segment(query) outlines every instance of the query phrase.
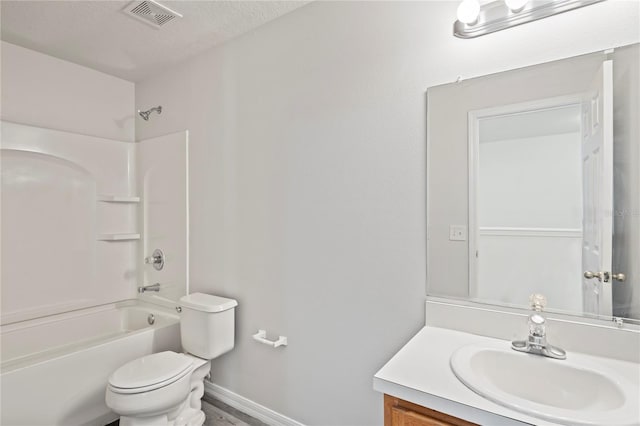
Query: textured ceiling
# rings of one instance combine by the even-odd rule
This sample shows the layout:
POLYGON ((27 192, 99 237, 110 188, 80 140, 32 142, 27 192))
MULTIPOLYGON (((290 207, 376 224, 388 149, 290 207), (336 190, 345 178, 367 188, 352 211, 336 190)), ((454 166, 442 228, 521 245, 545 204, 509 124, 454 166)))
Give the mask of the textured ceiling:
POLYGON ((131 1, 24 1, 2 0, 0 6, 2 40, 79 64, 132 81, 137 81, 196 54, 255 28, 308 3, 308 1, 163 1, 159 2, 182 14, 185 18, 173 20, 158 30, 123 13, 122 9, 131 1))

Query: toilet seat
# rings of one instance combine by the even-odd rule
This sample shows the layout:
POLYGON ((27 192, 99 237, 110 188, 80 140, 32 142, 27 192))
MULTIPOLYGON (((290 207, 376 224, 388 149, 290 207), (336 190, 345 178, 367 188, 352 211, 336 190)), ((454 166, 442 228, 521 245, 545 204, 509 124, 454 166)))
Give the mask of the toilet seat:
POLYGON ((167 386, 179 380, 193 371, 193 360, 189 357, 170 351, 166 351, 145 356, 130 362, 117 369, 109 378, 109 387, 113 392, 121 394, 131 394, 147 392, 167 386))

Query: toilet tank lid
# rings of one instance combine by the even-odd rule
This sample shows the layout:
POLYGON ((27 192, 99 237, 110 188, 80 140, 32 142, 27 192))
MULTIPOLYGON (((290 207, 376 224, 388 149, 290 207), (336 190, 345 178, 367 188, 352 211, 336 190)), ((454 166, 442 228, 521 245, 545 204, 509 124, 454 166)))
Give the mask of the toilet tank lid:
POLYGON ((238 304, 236 300, 202 293, 194 293, 187 295, 180 298, 180 305, 184 308, 188 308, 204 312, 221 312, 236 307, 238 304))

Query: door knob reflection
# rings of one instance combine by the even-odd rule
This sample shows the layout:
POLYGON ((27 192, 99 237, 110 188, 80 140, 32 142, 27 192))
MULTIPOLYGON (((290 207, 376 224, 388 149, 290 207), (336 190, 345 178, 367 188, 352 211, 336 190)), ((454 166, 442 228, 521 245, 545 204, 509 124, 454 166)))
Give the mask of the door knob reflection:
POLYGON ((585 271, 583 275, 586 279, 596 278, 600 281, 609 282, 610 278, 617 281, 624 282, 626 279, 626 275, 623 273, 611 274, 608 272, 599 272, 585 271))
POLYGON ((609 274, 606 272, 599 271, 601 272, 584 271, 584 275, 583 273, 584 278, 588 279, 597 278, 598 280, 603 281, 603 277, 605 282, 608 282, 609 274))

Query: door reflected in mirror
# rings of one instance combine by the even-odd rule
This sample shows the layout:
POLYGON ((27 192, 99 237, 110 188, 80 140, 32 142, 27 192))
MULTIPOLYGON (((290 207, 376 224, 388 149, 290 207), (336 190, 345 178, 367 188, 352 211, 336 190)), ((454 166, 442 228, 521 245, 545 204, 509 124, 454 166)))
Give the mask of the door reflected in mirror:
POLYGON ((640 111, 638 104, 640 50, 637 44, 606 53, 601 52, 432 88, 428 90, 428 165, 428 294, 510 306, 526 307, 530 293, 542 293, 548 298, 550 310, 606 318, 617 316, 640 319, 640 178, 637 171, 640 163, 640 132, 636 117, 640 111), (450 176, 467 151, 467 199, 458 199, 454 190, 461 187, 461 179, 450 176), (464 214, 468 222, 468 247, 446 235, 449 228, 463 223, 464 214), (460 268, 466 267, 468 281, 464 282, 460 268))
POLYGON ((581 104, 553 106, 554 101, 550 100, 550 106, 521 111, 528 106, 506 106, 502 112, 494 111, 488 117, 482 110, 474 113, 478 134, 471 140, 478 153, 471 174, 471 184, 475 184, 475 210, 471 203, 470 216, 475 215, 474 235, 470 237, 471 273, 470 293, 473 299, 501 300, 514 305, 527 299, 532 288, 556 301, 556 307, 566 310, 582 311, 581 253, 583 233, 581 151, 581 104))

